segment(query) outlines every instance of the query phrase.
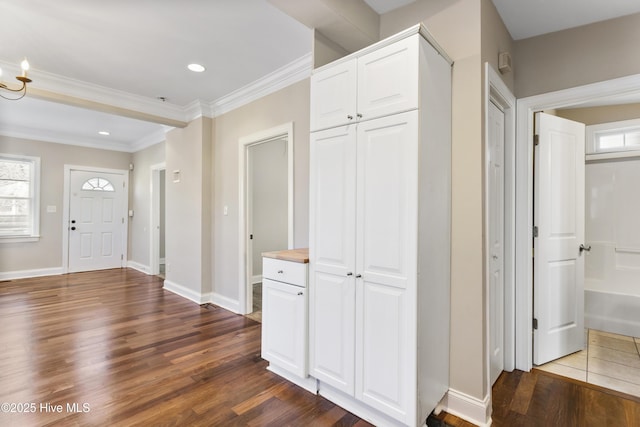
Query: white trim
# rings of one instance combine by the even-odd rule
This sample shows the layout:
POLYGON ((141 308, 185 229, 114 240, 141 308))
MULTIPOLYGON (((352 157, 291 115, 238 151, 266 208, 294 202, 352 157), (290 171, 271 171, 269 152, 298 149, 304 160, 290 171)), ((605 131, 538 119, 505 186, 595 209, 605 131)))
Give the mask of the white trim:
POLYGON ((252 281, 252 285, 263 282, 262 281, 263 277, 262 275, 253 275, 252 278, 251 283, 252 281))
POLYGON ((0 272, 0 281, 4 281, 20 279, 37 277, 59 275, 64 274, 63 267, 53 267, 51 268, 35 269, 3 272, 0 272))
POLYGON ((159 215, 160 207, 160 199, 159 195, 160 181, 160 172, 164 170, 166 175, 166 162, 150 165, 150 191, 149 195, 150 199, 149 246, 149 273, 156 275, 160 273, 160 243, 158 239, 156 239, 156 232, 160 224, 160 219, 159 215))
MULTIPOLYGON (((504 357, 504 370, 513 371, 515 364, 515 345, 516 341, 515 328, 515 200, 516 176, 515 172, 516 128, 516 98, 505 84, 499 75, 487 61, 485 65, 484 128, 484 147, 485 153, 489 153, 489 129, 488 120, 489 102, 493 101, 503 109, 505 115, 504 158, 505 169, 504 184, 504 227, 504 336, 503 349, 504 357)), ((488 188, 487 188, 489 168, 488 156, 485 154, 485 179, 484 198, 485 212, 484 235, 488 236, 489 223, 488 206, 488 188)), ((489 239, 485 236, 485 277, 486 295, 489 296, 489 252, 489 239)), ((490 379, 490 357, 489 332, 486 336, 486 377, 490 379)), ((486 298, 485 317, 486 324, 489 325, 490 304, 491 298, 486 298)), ((487 387, 487 393, 491 393, 491 384, 488 380, 487 387)))
POLYGON ((288 248, 292 249, 294 245, 294 145, 293 121, 285 124, 265 130, 240 138, 238 148, 238 171, 239 205, 238 214, 239 236, 239 294, 240 308, 239 313, 243 314, 252 313, 252 292, 248 292, 250 272, 247 260, 247 243, 248 229, 247 206, 247 169, 246 165, 248 148, 253 145, 281 136, 287 136, 288 172, 288 248))
POLYGON ((453 389, 449 389, 441 404, 444 410, 448 413, 469 422, 479 426, 484 426, 488 427, 492 424, 491 413, 492 408, 491 397, 490 393, 482 400, 477 399, 464 393, 457 391, 453 389))
POLYGON ((516 302, 516 317, 516 368, 528 372, 532 367, 532 330, 531 326, 533 298, 532 244, 533 210, 533 115, 535 111, 559 108, 582 104, 594 99, 640 93, 640 74, 629 76, 558 91, 519 99, 517 103, 516 200, 516 302))
POLYGON ((203 294, 197 292, 189 288, 174 282, 168 280, 164 280, 163 284, 163 288, 173 293, 182 297, 190 300, 198 304, 204 304, 210 302, 211 298, 211 295, 207 293, 203 294))
MULTIPOLYGON (((69 191, 71 171, 84 171, 102 173, 118 174, 123 176, 126 192, 124 199, 124 205, 122 208, 122 217, 128 220, 129 188, 129 170, 102 168, 87 166, 69 165, 65 163, 64 168, 63 208, 62 231, 63 240, 62 243, 63 269, 63 273, 69 273, 69 235, 68 230, 70 218, 70 193, 69 191)), ((122 244, 122 252, 123 258, 121 262, 121 267, 125 266, 128 260, 128 223, 123 227, 122 244)))
POLYGON ((281 368, 274 364, 269 364, 266 369, 282 377, 304 389, 310 392, 310 393, 317 394, 318 390, 318 380, 310 376, 303 378, 296 375, 292 373, 286 369, 281 368))
POLYGON ((360 418, 376 426, 395 427, 402 427, 408 425, 415 425, 415 420, 408 420, 404 423, 397 420, 351 396, 321 381, 318 381, 318 394, 359 417, 360 418))
POLYGON ((210 103, 210 108, 213 113, 213 117, 218 116, 247 104, 272 93, 305 79, 310 77, 312 69, 313 61, 312 54, 308 53, 302 57, 267 75, 256 81, 210 103))
POLYGON ((152 274, 149 266, 139 263, 134 261, 128 260, 126 266, 127 268, 131 268, 146 274, 148 275, 152 274))
POLYGON ((592 162, 604 160, 623 159, 633 159, 640 158, 640 150, 630 150, 628 151, 623 151, 603 153, 593 154, 585 154, 585 162, 592 162))
POLYGON ((210 302, 222 308, 237 314, 242 314, 240 308, 240 304, 238 300, 231 299, 216 292, 211 292, 210 302))

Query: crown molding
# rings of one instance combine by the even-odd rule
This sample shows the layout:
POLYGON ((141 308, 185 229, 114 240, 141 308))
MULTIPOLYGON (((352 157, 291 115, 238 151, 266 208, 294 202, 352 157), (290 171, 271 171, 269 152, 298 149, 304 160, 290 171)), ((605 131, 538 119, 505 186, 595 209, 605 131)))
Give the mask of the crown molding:
POLYGON ((305 55, 256 81, 212 102, 210 106, 214 113, 214 117, 218 116, 247 104, 302 80, 310 77, 313 66, 313 61, 312 54, 309 53, 305 55))
POLYGON ((128 152, 132 152, 132 144, 124 142, 110 141, 107 143, 103 140, 78 136, 73 134, 60 132, 53 132, 46 130, 16 126, 4 127, 0 130, 0 135, 10 137, 39 141, 61 144, 79 146, 113 151, 128 152))
MULTIPOLYGON (((104 140, 74 136, 73 134, 15 127, 0 130, 0 135, 57 143, 126 152, 135 152, 165 140, 165 132, 174 125, 180 127, 200 117, 214 118, 305 79, 310 77, 312 69, 312 54, 308 53, 273 72, 225 96, 210 102, 198 98, 184 107, 100 86, 37 70, 33 70, 30 74, 34 81, 30 86, 32 95, 54 100, 54 95, 58 94, 57 101, 62 102, 68 99, 86 100, 86 108, 101 106, 114 107, 111 112, 115 114, 125 111, 143 113, 137 118, 143 120, 145 114, 150 119, 161 117, 167 119, 164 123, 168 127, 131 143, 119 142, 110 142, 107 147, 104 140)), ((0 67, 9 72, 17 72, 17 68, 12 64, 0 61, 0 67)), ((146 120, 157 122, 162 120, 146 120)))
MULTIPOLYGON (((40 91, 47 93, 62 94, 67 97, 71 97, 142 113, 178 121, 185 121, 185 108, 178 105, 153 99, 106 87, 69 78, 33 68, 28 74, 34 81, 28 85, 35 92, 40 91)), ((0 67, 16 73, 15 65, 0 61, 0 67)))

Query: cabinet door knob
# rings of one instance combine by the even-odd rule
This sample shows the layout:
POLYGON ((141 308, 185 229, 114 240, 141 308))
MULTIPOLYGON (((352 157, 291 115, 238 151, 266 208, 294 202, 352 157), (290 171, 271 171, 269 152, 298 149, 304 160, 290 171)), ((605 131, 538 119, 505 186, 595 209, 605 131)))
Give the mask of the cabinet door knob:
POLYGON ((283 270, 278 270, 277 273, 279 274, 283 274, 283 270))
POLYGON ((358 274, 354 277, 359 278, 363 277, 362 276, 361 274, 358 274))
POLYGON ((349 272, 345 275, 350 276, 354 275, 353 274, 352 272, 349 272))
POLYGON ((357 114, 357 118, 362 118, 363 117, 362 114, 358 113, 357 114))
POLYGON ((352 120, 353 118, 353 116, 351 115, 347 115, 348 120, 352 120))
POLYGON ((297 292, 299 293, 296 295, 301 296, 303 295, 303 292, 297 292))

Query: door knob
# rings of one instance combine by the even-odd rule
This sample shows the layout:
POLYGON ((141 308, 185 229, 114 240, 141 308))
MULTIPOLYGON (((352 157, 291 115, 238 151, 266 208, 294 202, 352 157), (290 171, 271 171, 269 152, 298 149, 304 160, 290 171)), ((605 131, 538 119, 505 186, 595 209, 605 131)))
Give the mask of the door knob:
POLYGON ((583 244, 581 244, 579 248, 581 254, 584 251, 590 252, 591 248, 591 246, 586 246, 583 244))

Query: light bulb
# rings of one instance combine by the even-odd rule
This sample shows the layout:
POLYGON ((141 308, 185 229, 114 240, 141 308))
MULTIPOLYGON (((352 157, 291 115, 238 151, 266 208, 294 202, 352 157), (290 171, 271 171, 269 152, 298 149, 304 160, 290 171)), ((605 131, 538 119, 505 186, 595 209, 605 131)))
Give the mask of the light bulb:
POLYGON ((25 77, 27 76, 27 72, 29 69, 29 64, 26 58, 21 62, 22 74, 22 76, 25 77))

